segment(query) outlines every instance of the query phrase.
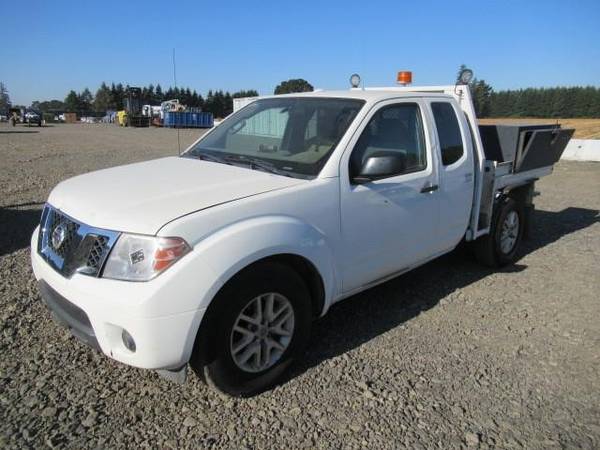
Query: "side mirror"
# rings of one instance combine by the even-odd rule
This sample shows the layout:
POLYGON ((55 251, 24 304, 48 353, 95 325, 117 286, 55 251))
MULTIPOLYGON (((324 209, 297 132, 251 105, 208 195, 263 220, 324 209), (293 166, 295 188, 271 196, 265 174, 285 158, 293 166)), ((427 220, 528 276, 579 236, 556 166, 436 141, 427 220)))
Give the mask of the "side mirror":
POLYGON ((371 181, 391 176, 402 173, 406 170, 406 157, 402 153, 392 152, 377 152, 367 158, 357 175, 353 176, 352 181, 356 184, 362 184, 371 181))

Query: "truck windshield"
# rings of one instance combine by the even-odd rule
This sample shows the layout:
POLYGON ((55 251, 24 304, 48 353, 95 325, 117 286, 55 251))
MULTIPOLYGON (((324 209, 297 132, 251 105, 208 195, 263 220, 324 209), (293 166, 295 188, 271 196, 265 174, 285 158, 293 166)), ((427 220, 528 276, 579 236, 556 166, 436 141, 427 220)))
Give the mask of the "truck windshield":
POLYGON ((318 174, 355 117, 365 102, 357 99, 283 97, 257 100, 240 110, 186 152, 183 156, 204 159, 232 164, 248 165, 249 167, 302 178, 313 178, 318 174))

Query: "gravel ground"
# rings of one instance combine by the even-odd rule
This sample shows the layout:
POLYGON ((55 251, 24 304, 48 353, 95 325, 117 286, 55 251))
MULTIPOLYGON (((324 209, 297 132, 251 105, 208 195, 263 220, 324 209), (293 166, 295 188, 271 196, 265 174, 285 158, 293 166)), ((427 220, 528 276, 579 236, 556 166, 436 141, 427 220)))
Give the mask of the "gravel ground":
MULTIPOLYGON (((0 448, 44 447, 93 448, 133 447, 172 448, 461 448, 600 448, 600 222, 600 164, 560 162, 553 175, 539 182, 534 225, 517 264, 496 273, 483 268, 461 254, 454 253, 333 307, 328 315, 316 324, 310 349, 281 386, 252 399, 236 400, 221 397, 192 376, 184 386, 174 385, 153 373, 123 366, 82 345, 52 321, 41 301, 30 269, 28 241, 50 189, 61 179, 94 169, 176 153, 177 139, 173 130, 135 130, 102 125, 67 125, 29 129, 0 124, 0 355, 0 448)), ((190 143, 199 132, 187 130, 181 132, 181 143, 190 143)))

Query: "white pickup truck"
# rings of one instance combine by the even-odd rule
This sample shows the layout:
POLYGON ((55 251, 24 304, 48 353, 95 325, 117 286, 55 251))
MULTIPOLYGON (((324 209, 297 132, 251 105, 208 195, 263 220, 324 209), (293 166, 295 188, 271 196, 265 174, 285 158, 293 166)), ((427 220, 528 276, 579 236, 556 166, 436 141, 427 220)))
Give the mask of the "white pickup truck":
POLYGON ((308 343, 312 320, 324 315, 333 303, 410 270, 448 252, 464 241, 473 241, 480 259, 491 266, 513 262, 529 216, 535 179, 550 174, 572 132, 555 127, 488 127, 480 134, 468 87, 461 84, 437 87, 395 87, 325 91, 260 98, 240 109, 179 155, 90 173, 62 181, 51 193, 32 239, 32 264, 45 304, 72 333, 108 356, 129 365, 156 370, 176 380, 184 381, 188 364, 220 391, 239 396, 251 395, 272 386, 308 343))

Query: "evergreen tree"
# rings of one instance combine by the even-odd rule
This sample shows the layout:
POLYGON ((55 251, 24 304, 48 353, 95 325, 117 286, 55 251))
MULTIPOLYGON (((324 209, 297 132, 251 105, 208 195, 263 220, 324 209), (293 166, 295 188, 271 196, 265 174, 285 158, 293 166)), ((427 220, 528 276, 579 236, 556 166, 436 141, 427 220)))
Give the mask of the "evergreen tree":
POLYGON ((90 112, 92 109, 92 103, 94 99, 89 89, 86 87, 78 96, 78 110, 82 112, 90 112))
POLYGON ((160 84, 157 84, 155 91, 155 98, 158 104, 165 100, 161 85, 160 87, 160 84))
POLYGON ((204 102, 204 109, 205 111, 213 113, 213 115, 215 115, 214 104, 214 94, 212 90, 208 90, 207 96, 204 102))
POLYGON ((111 90, 107 85, 103 82, 100 87, 97 91, 94 100, 94 110, 98 112, 106 112, 107 110, 114 109, 114 105, 111 90))
POLYGON ((77 94, 74 90, 71 90, 68 94, 64 101, 65 105, 65 108, 67 112, 78 112, 79 108, 79 98, 77 94))
POLYGON ((489 117, 491 110, 491 95, 493 91, 491 87, 483 80, 476 80, 474 79, 471 84, 470 89, 472 94, 475 110, 478 117, 489 117))
POLYGON ((255 90, 242 90, 235 92, 232 94, 232 98, 237 98, 254 97, 259 96, 258 92, 255 90))
POLYGON ((11 104, 9 94, 7 89, 4 83, 0 81, 0 113, 8 114, 8 110, 9 110, 11 104))
POLYGON ((124 99, 125 91, 123 85, 119 82, 115 87, 114 92, 114 94, 111 89, 111 93, 113 93, 113 100, 115 106, 117 110, 123 110, 124 108, 124 99))
POLYGON ((224 99, 224 95, 222 90, 220 90, 215 92, 214 97, 213 107, 213 111, 212 111, 215 117, 220 118, 224 117, 225 116, 224 112, 225 108, 224 99))
POLYGON ((155 94, 155 89, 153 84, 152 83, 148 85, 146 97, 146 103, 151 105, 155 105, 159 102, 156 101, 155 94))
POLYGON ((228 92, 226 92, 224 98, 224 109, 223 114, 225 117, 232 113, 233 111, 233 99, 232 95, 228 92))

